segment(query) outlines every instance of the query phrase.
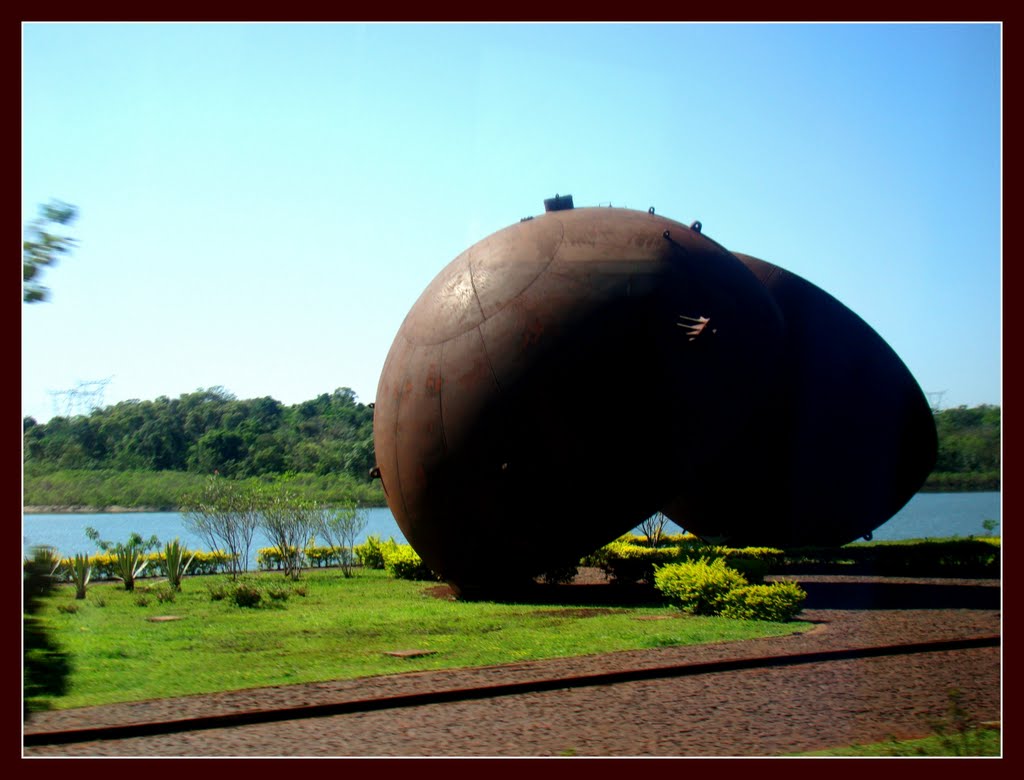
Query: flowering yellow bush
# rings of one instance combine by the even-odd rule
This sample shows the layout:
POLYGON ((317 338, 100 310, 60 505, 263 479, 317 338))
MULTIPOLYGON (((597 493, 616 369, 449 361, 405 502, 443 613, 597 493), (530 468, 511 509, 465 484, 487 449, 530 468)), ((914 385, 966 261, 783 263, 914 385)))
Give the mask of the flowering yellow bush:
POLYGON ((659 566, 654 572, 655 587, 685 611, 698 615, 716 615, 720 613, 725 597, 731 590, 748 585, 747 580, 738 572, 727 567, 724 558, 702 559, 659 566))

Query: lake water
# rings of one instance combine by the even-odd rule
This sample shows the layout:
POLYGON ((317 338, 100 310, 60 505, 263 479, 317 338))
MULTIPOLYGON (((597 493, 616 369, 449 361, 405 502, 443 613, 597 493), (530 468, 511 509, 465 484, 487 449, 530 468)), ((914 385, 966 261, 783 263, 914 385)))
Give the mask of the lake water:
MULTIPOLYGON (((179 512, 148 513, 141 512, 117 514, 29 514, 23 516, 23 549, 26 555, 33 545, 49 545, 55 547, 65 558, 79 552, 90 554, 97 552, 97 547, 85 534, 85 527, 96 528, 101 539, 117 542, 126 541, 131 533, 136 532, 146 538, 156 535, 162 543, 178 537, 184 545, 192 549, 205 549, 209 546, 186 528, 179 512)), ((1001 524, 1001 494, 997 492, 975 492, 971 493, 919 493, 896 515, 874 532, 873 538, 882 542, 916 538, 985 535, 982 522, 989 518, 1001 524)), ((377 535, 384 539, 391 537, 402 544, 406 541, 388 508, 373 508, 366 510, 367 526, 356 542, 361 543, 370 535, 377 535)), ((268 540, 257 531, 251 551, 250 569, 254 569, 256 549, 269 546, 268 540)), ((994 535, 999 535, 1001 528, 997 525, 994 535)), ((670 531, 677 531, 675 525, 670 525, 670 531)))
MULTIPOLYGON (((126 513, 68 514, 23 514, 23 547, 26 554, 33 545, 49 545, 55 547, 64 558, 79 552, 93 554, 99 547, 86 536, 85 527, 94 527, 103 541, 126 542, 132 532, 139 533, 146 541, 155 534, 162 544, 178 537, 182 544, 191 549, 209 549, 209 545, 187 528, 179 512, 131 512, 126 513)), ((357 544, 364 542, 367 536, 376 535, 384 539, 391 537, 401 543, 407 542, 388 508, 366 508, 367 526, 357 539, 357 544)), ((255 558, 258 548, 272 546, 266 536, 257 530, 250 551, 250 569, 256 569, 255 558)))

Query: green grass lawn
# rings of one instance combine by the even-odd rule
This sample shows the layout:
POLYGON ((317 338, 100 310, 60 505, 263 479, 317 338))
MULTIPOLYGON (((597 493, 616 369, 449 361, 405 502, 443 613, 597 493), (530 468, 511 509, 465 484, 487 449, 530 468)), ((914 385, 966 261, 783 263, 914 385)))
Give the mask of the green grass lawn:
POLYGON ((173 601, 161 602, 155 595, 167 586, 140 583, 132 594, 119 583, 91 582, 85 600, 76 600, 73 586, 58 587, 39 613, 52 637, 69 657, 72 666, 67 693, 47 703, 57 709, 294 683, 354 678, 419 670, 465 667, 666 646, 729 641, 788 634, 810 628, 805 622, 779 623, 686 616, 669 606, 601 607, 568 610, 569 605, 466 602, 439 599, 425 593, 434 583, 390 579, 379 570, 362 570, 348 580, 336 569, 306 571, 297 584, 277 573, 248 574, 249 580, 287 595, 285 599, 264 598, 256 608, 238 607, 229 597, 215 601, 210 593, 230 582, 226 574, 187 578, 173 601), (435 655, 405 658, 384 655, 398 650, 431 650, 435 655), (636 617, 672 615, 669 620, 640 620, 636 617), (153 622, 156 616, 179 616, 180 620, 153 622))
POLYGON ((829 749, 792 755, 817 757, 822 756, 883 757, 904 756, 1001 756, 1000 733, 999 729, 975 728, 963 731, 931 736, 915 740, 893 740, 877 743, 829 749))

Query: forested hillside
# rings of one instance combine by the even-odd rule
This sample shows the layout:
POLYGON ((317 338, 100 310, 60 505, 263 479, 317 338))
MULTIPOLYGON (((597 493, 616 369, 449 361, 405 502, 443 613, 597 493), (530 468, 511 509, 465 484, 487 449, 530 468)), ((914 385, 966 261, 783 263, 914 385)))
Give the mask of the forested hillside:
POLYGON ((366 482, 373 462, 372 408, 357 401, 354 392, 346 387, 290 407, 268 397, 240 401, 222 388, 210 388, 171 399, 163 396, 153 401, 127 401, 93 411, 89 416, 57 417, 42 425, 31 418, 24 419, 24 461, 27 474, 60 470, 183 471, 239 478, 281 473, 346 474, 366 482))
MULTIPOLYGON (((31 418, 24 419, 25 504, 30 505, 171 506, 177 494, 201 476, 217 473, 230 478, 297 479, 313 494, 329 501, 345 494, 362 502, 384 504, 379 482, 370 481, 369 470, 375 465, 371 407, 358 402, 353 391, 345 387, 289 407, 270 397, 240 400, 218 386, 171 399, 164 396, 152 401, 127 401, 75 417, 57 417, 42 425, 31 418)), ((1000 486, 1000 406, 985 405, 941 410, 934 415, 940 443, 938 461, 924 490, 998 490, 1000 486)))
POLYGON ((969 408, 964 406, 939 411, 935 415, 939 446, 937 462, 925 488, 932 490, 1000 490, 1001 449, 1001 407, 993 405, 981 405, 969 408))

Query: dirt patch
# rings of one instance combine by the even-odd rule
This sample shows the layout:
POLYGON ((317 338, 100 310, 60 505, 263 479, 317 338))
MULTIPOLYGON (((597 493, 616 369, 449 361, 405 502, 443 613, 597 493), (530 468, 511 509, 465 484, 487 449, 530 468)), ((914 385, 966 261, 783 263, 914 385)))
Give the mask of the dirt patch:
POLYGON ((569 609, 547 610, 536 613, 535 617, 592 617, 601 615, 614 614, 621 612, 621 610, 606 608, 577 608, 575 609, 569 609))
MULTIPOLYGON (((550 584, 536 581, 514 588, 487 594, 478 594, 479 598, 507 603, 574 605, 592 608, 611 607, 649 606, 665 602, 663 596, 651 585, 640 583, 615 583, 608 580, 599 568, 581 567, 574 579, 566 583, 550 584)), ((423 596, 455 601, 458 597, 448 584, 438 584, 425 588, 422 592, 423 596)))
POLYGON ((423 595, 444 600, 455 600, 455 594, 449 585, 438 585, 427 588, 422 591, 423 595))

